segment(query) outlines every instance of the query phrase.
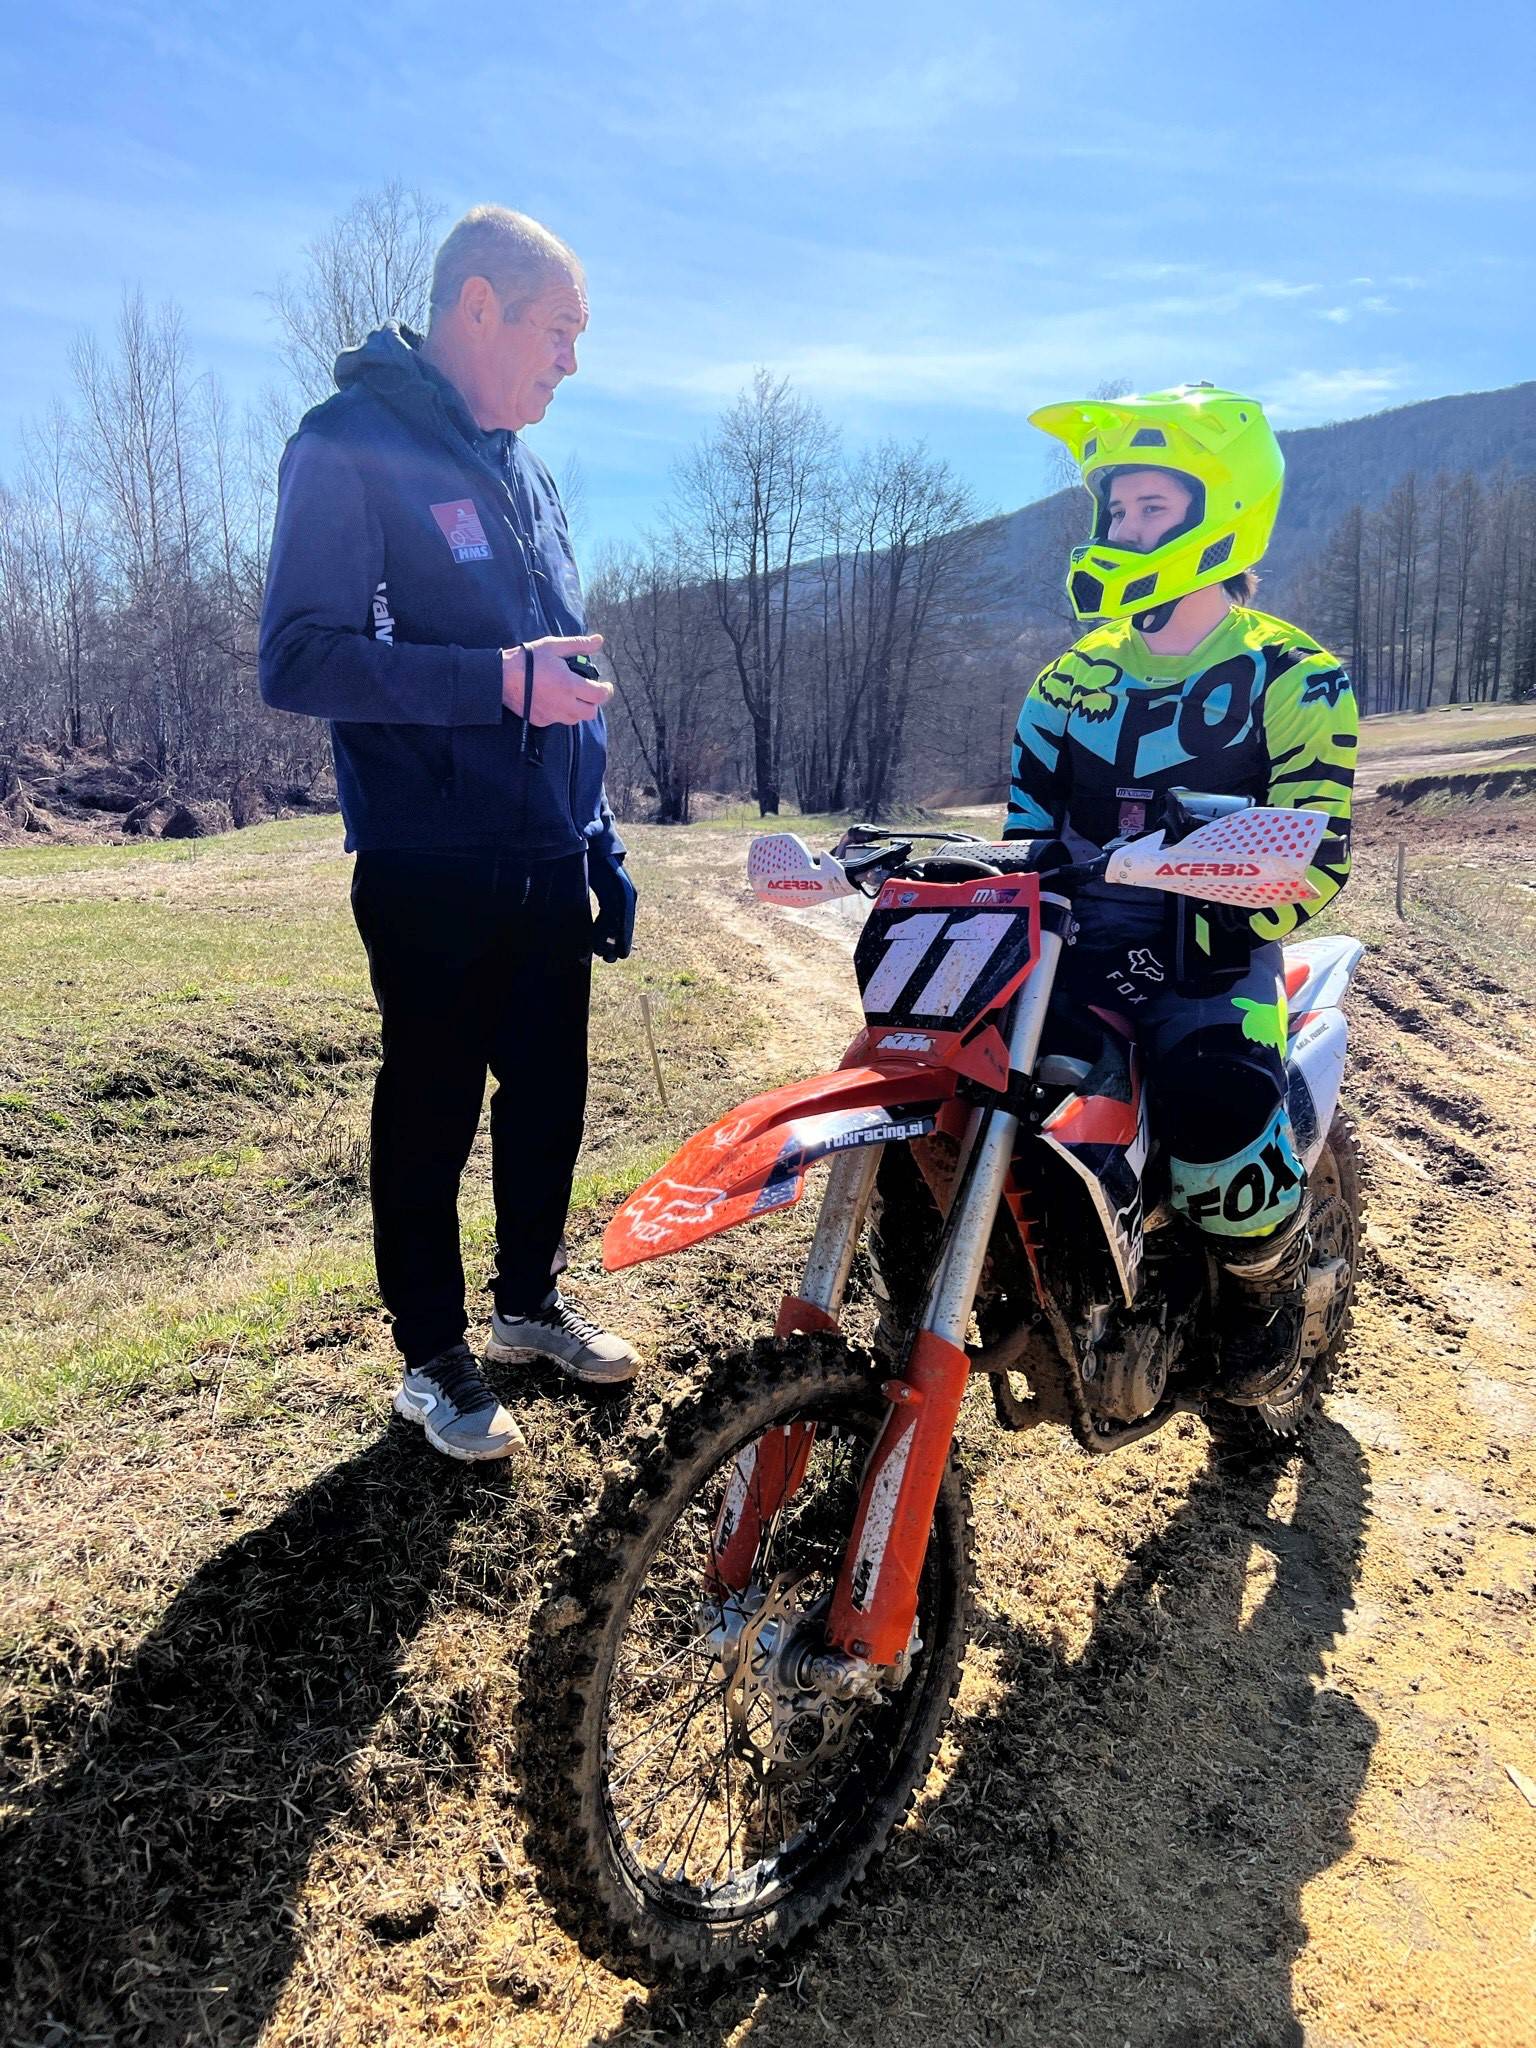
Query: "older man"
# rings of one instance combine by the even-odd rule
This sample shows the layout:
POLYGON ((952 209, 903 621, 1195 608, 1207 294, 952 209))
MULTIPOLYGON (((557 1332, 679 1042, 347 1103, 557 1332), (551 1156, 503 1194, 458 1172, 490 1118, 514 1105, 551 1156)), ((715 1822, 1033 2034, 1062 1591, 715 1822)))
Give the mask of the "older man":
POLYGON ((306 414, 284 454, 261 637, 261 687, 270 705, 330 721, 347 847, 357 853, 351 898, 381 1016, 383 1055, 372 1107, 371 1188, 378 1281, 404 1367, 394 1406, 440 1451, 464 1461, 504 1458, 523 1441, 469 1349, 456 1198, 491 1072, 498 1083, 490 1114, 496 1248, 489 1358, 547 1357, 577 1381, 606 1384, 631 1379, 639 1362, 631 1346, 579 1314, 559 1293, 564 1227, 585 1108, 590 957, 628 954, 635 899, 603 788, 607 684, 598 679, 564 516, 550 474, 521 438, 576 366, 588 309, 583 271, 571 250, 536 222, 501 207, 474 208, 449 233, 436 257, 427 336, 389 324, 337 359, 337 394, 306 414))

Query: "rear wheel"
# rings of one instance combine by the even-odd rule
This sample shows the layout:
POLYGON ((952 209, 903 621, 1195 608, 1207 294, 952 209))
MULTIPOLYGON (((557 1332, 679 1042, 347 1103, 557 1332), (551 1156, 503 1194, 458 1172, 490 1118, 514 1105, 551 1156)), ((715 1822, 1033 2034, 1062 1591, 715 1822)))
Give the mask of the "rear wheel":
POLYGON ((1312 1353, 1306 1375, 1285 1399, 1252 1407, 1212 1401, 1204 1417, 1213 1436, 1234 1449, 1261 1450, 1294 1442, 1309 1415, 1317 1408, 1349 1334, 1357 1275, 1362 1217, 1363 1157, 1354 1121, 1341 1110, 1335 1114, 1326 1142, 1310 1174, 1312 1255, 1309 1270, 1313 1276, 1337 1264, 1335 1289, 1309 1325, 1306 1341, 1312 1353))
POLYGON ((941 1486, 910 1651, 885 1684, 848 1699, 819 1684, 813 1665, 856 1506, 864 1462, 888 1410, 867 1360, 830 1334, 766 1340, 721 1362, 652 1428, 563 1551, 538 1618, 525 1669, 522 1769, 532 1855, 547 1893, 586 1951, 645 1977, 672 1970, 728 1973, 780 1947, 828 1915, 876 1860, 925 1779, 954 1694, 965 1644, 970 1511, 953 1462, 941 1486), (754 1448, 807 1425, 814 1431, 803 1480, 759 1534, 746 1586, 725 1597, 711 1576, 721 1507, 734 1485, 739 1524, 742 1479, 763 1469, 754 1448))

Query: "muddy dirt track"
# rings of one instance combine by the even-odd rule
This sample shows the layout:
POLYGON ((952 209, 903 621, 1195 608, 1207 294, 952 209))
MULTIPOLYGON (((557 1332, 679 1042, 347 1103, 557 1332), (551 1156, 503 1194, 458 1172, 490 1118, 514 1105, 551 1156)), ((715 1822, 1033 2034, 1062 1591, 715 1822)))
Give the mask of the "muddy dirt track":
MULTIPOLYGON (((1004 1439, 973 1400, 962 1434, 978 1507, 979 1627, 956 1721, 917 1818, 849 1914, 758 1982, 705 1998, 642 1989, 581 1958, 541 1904, 521 1852, 512 1743, 518 1654, 545 1555, 630 1424, 622 1407, 588 1415, 542 1383, 514 1394, 539 1457, 522 1475, 450 1471, 380 1419, 387 1357, 375 1320, 350 1303, 321 1304, 293 1333, 281 1412, 232 1445, 190 1426, 186 1401, 157 1399, 26 1471, 9 1508, 13 1529, 35 1515, 33 1588, 69 1557, 90 1595, 34 1596, 30 1745, 6 1840, 24 1994, 0 2029, 6 2048, 186 2042, 600 2044, 1040 2043, 1042 2048, 1528 2048, 1536 2038, 1536 1168, 1535 1027, 1511 973, 1467 961, 1435 924, 1385 916, 1391 832, 1366 820, 1355 898, 1374 947, 1354 1002, 1353 1096, 1366 1142, 1371 1219, 1350 1363, 1302 1455, 1258 1473, 1221 1464, 1192 1420, 1096 1466, 1052 1431, 1004 1439), (145 1600, 153 1625, 112 1642, 113 1607, 145 1600), (61 1492, 90 1544, 46 1529, 61 1492), (213 1511, 252 1464, 229 1532, 213 1511), (378 1366, 359 1401, 358 1355, 378 1366)), ((777 919, 743 900, 734 836, 644 837, 689 889, 702 952, 754 984, 772 1028, 753 1056, 768 1079, 836 1058, 854 1009, 845 930, 777 919)), ((604 1284, 583 1254, 582 1293, 647 1336, 664 1385, 710 1345, 764 1326, 804 1228, 797 1218, 604 1284)), ((1499 844, 1530 866, 1521 817, 1499 844)))

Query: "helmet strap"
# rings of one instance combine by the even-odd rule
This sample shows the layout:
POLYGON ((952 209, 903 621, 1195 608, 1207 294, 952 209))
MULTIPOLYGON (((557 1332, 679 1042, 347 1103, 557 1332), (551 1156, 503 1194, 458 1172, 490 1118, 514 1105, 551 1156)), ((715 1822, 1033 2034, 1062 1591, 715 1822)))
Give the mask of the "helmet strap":
POLYGON ((1132 616, 1132 624, 1137 631, 1143 634, 1160 632, 1168 624, 1181 598, 1175 597, 1145 611, 1132 616))

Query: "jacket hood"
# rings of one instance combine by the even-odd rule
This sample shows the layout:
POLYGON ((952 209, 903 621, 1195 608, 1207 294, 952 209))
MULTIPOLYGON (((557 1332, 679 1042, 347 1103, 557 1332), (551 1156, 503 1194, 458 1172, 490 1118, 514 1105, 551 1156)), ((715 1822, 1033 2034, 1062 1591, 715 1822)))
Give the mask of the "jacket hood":
POLYGON ((458 390, 421 354, 423 337, 400 323, 391 321, 370 333, 362 343, 342 351, 336 359, 333 375, 340 392, 361 385, 397 413, 435 427, 440 434, 447 428, 473 447, 481 437, 477 426, 458 390))

